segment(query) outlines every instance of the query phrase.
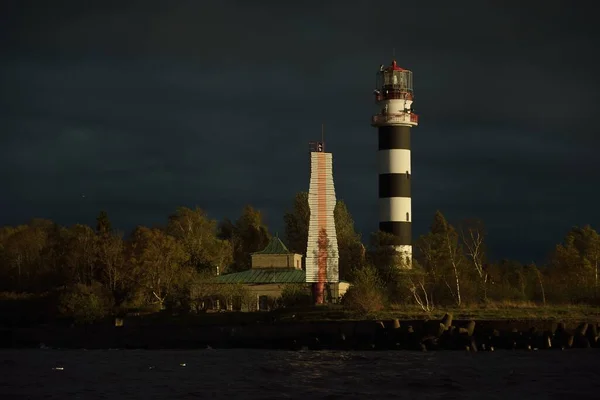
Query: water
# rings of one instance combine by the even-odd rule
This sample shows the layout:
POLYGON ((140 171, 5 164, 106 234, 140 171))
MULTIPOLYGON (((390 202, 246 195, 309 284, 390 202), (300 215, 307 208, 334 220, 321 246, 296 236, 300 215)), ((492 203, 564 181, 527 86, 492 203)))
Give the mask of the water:
POLYGON ((600 387, 600 350, 536 351, 499 351, 491 353, 390 351, 384 352, 296 351, 236 350, 208 350, 191 351, 127 350, 0 350, 0 399, 7 399, 261 399, 367 399, 372 400, 388 398, 426 399, 441 398, 480 399, 506 398, 525 399, 571 398, 598 398, 597 392, 600 387))

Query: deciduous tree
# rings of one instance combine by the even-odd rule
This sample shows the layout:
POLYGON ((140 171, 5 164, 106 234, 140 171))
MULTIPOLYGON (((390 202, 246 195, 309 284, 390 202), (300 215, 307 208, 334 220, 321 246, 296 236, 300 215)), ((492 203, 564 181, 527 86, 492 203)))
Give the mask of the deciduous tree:
POLYGON ((460 235, 461 241, 464 247, 468 262, 475 271, 479 280, 482 299, 485 303, 487 299, 487 290, 488 274, 485 268, 485 235, 486 233, 484 227, 483 222, 479 220, 467 220, 460 226, 460 235))
POLYGON ((598 284, 598 270, 600 258, 600 239, 597 232, 589 226, 585 226, 584 228, 574 227, 568 232, 563 242, 556 247, 550 258, 551 276, 553 282, 561 287, 563 294, 567 295, 571 301, 582 300, 590 296, 597 296, 598 284))
POLYGON ((262 213, 258 210, 249 205, 244 207, 241 215, 235 224, 233 236, 233 253, 235 268, 237 271, 246 270, 251 267, 251 254, 264 249, 269 242, 271 236, 267 227, 263 222, 262 213))
POLYGON ((354 269, 359 268, 365 264, 366 250, 362 243, 360 234, 356 232, 353 219, 349 211, 345 202, 338 200, 334 210, 334 216, 338 246, 339 262, 339 275, 342 280, 348 279, 350 272, 354 269))
POLYGON ((118 305, 124 300, 126 295, 125 290, 125 286, 123 281, 127 273, 124 250, 125 251, 123 239, 119 234, 106 232, 100 237, 98 243, 97 258, 100 281, 104 284, 107 289, 111 291, 118 305))
POLYGON ((185 207, 180 207, 175 214, 170 217, 167 228, 167 232, 176 238, 182 244, 183 248, 187 255, 187 265, 197 271, 210 270, 214 273, 219 269, 221 272, 231 263, 232 257, 232 251, 231 246, 228 242, 217 237, 217 222, 209 218, 204 211, 198 208, 193 210, 185 207))
POLYGON ((193 271, 186 265, 189 256, 181 243, 172 236, 157 228, 137 227, 133 234, 132 238, 134 245, 134 262, 142 285, 146 288, 156 303, 162 306, 167 298, 178 285, 187 281, 193 271))
POLYGON ((63 243, 66 247, 64 267, 66 268, 66 275, 71 283, 80 283, 86 285, 91 285, 96 278, 97 252, 98 241, 95 232, 87 225, 76 224, 68 229, 63 243))
POLYGON ((419 251, 422 265, 427 273, 431 274, 434 282, 437 283, 442 282, 448 291, 457 306, 462 304, 462 296, 461 285, 464 272, 465 261, 457 232, 447 221, 440 211, 436 211, 432 225, 429 233, 419 238, 416 246, 419 251))
POLYGON ((50 271, 47 269, 47 265, 43 257, 45 250, 48 245, 48 239, 49 231, 52 226, 52 222, 45 220, 32 220, 29 224, 19 226, 11 230, 6 234, 4 241, 4 256, 6 264, 8 267, 6 272, 9 280, 13 282, 14 289, 21 291, 35 291, 40 289, 44 286, 44 281, 50 271))
POLYGON ((587 225, 582 228, 574 227, 568 235, 573 237, 573 245, 578 251, 580 256, 588 269, 591 269, 593 280, 593 285, 596 293, 598 289, 599 279, 600 249, 600 235, 589 225, 587 225))
POLYGON ((295 195, 292 207, 284 216, 285 234, 286 245, 290 251, 306 256, 310 214, 310 210, 308 202, 308 192, 300 192, 295 195))

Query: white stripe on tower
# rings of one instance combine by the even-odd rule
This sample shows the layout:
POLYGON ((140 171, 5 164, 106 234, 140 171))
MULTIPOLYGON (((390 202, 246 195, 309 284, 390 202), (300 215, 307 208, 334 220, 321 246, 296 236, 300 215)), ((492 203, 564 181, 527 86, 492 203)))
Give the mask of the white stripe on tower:
POLYGON ((411 158, 410 149, 390 149, 388 150, 379 150, 378 157, 378 162, 379 166, 378 170, 379 174, 394 173, 411 173, 411 158))
POLYGON ((372 124, 378 128, 379 214, 379 230, 395 235, 395 249, 404 256, 403 267, 412 267, 412 232, 411 225, 412 221, 411 180, 412 175, 411 164, 410 129, 418 124, 418 118, 411 110, 413 99, 412 72, 398 67, 394 60, 392 66, 385 68, 381 67, 377 77, 376 102, 381 108, 381 112, 373 117, 372 124))

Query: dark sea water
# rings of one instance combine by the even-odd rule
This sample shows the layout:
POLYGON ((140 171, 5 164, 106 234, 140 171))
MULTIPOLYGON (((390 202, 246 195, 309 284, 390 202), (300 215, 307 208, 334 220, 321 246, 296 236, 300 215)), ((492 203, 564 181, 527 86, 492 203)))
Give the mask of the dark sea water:
POLYGON ((388 351, 358 352, 323 351, 211 350, 178 351, 144 350, 0 350, 0 399, 300 399, 387 399, 391 398, 422 399, 444 398, 477 399, 587 399, 600 398, 600 350, 535 351, 458 352, 425 352, 388 351))

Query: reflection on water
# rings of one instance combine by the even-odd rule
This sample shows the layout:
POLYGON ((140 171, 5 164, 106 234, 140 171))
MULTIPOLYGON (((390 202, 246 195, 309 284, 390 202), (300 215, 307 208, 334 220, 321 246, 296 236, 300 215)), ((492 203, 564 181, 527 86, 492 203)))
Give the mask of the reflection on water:
POLYGON ((426 353, 397 351, 375 352, 304 351, 296 352, 235 349, 231 350, 166 351, 125 350, 0 350, 0 399, 18 398, 145 399, 221 398, 266 399, 325 399, 436 398, 458 397, 462 399, 507 398, 513 396, 520 399, 574 397, 593 398, 600 387, 598 362, 600 353, 597 349, 583 350, 524 352, 499 351, 492 353, 434 352, 426 353))

